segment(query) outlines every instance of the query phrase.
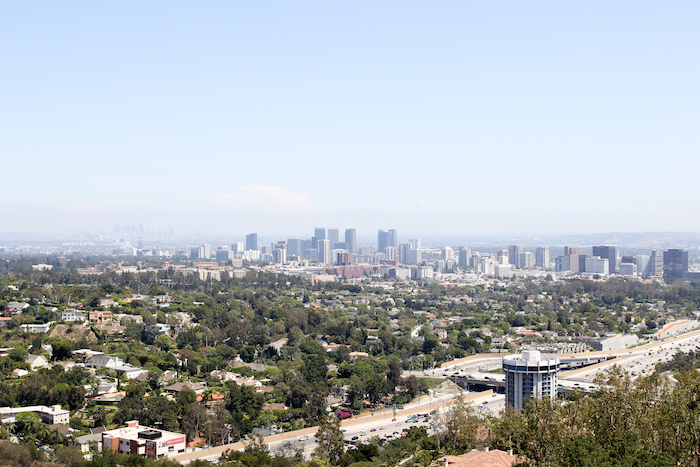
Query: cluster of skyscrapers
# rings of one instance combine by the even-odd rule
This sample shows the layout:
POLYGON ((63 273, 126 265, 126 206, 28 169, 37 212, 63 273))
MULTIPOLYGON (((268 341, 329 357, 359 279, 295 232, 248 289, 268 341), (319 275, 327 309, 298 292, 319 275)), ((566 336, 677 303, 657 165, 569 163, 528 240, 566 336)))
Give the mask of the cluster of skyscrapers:
MULTIPOLYGON (((312 238, 293 238, 273 243, 269 247, 259 245, 257 232, 246 235, 245 249, 241 243, 233 243, 230 250, 224 246, 221 260, 230 259, 230 256, 242 255, 247 259, 257 261, 267 261, 284 264, 290 261, 308 260, 323 264, 349 265, 353 263, 363 263, 392 262, 406 264, 421 264, 421 239, 412 239, 405 243, 398 244, 398 233, 394 228, 387 231, 379 230, 377 237, 377 247, 358 247, 356 229, 352 228, 346 229, 341 239, 339 229, 316 227, 312 238)), ((191 257, 205 259, 212 257, 207 245, 192 249, 191 257)))
MULTIPOLYGON (((607 245, 593 246, 590 253, 583 253, 578 246, 564 246, 563 253, 551 260, 549 247, 537 247, 534 252, 525 251, 522 245, 511 245, 506 249, 497 251, 496 255, 472 252, 470 248, 463 246, 455 250, 451 247, 444 247, 437 258, 432 254, 429 258, 435 270, 441 272, 453 271, 456 266, 465 269, 474 269, 484 274, 502 278, 509 277, 518 269, 551 269, 558 275, 590 274, 595 275, 618 274, 622 275, 657 276, 669 275, 677 278, 700 279, 700 273, 688 272, 688 252, 678 249, 670 249, 662 253, 652 249, 650 255, 620 256, 618 247, 607 245)), ((292 238, 262 246, 258 244, 258 233, 247 234, 244 242, 233 242, 230 247, 219 247, 215 253, 208 244, 190 249, 191 259, 208 259, 215 258, 220 261, 243 259, 284 264, 293 261, 308 261, 323 265, 348 266, 354 264, 378 264, 398 268, 402 265, 424 265, 423 251, 420 239, 412 239, 400 244, 396 229, 378 231, 376 248, 371 246, 358 247, 356 230, 352 228, 346 229, 341 239, 339 229, 316 227, 311 238, 292 238)))

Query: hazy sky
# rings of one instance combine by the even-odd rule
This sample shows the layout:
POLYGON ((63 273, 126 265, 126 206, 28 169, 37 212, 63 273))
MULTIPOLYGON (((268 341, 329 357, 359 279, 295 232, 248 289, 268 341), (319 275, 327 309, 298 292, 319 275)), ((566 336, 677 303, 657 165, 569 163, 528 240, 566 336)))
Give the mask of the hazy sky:
POLYGON ((0 5, 0 153, 3 195, 0 199, 1 231, 111 230, 112 225, 144 223, 150 227, 216 233, 275 232, 311 234, 313 226, 356 227, 360 233, 395 227, 401 233, 574 233, 624 231, 700 231, 698 174, 700 167, 700 2, 536 2, 400 1, 294 2, 214 1, 24 2, 1 0, 0 5))

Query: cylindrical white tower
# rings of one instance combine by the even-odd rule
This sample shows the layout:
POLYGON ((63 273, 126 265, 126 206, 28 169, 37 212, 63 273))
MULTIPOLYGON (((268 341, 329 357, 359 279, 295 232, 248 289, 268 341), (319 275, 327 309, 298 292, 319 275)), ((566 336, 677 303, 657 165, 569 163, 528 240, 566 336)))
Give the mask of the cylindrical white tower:
POLYGON ((531 397, 540 398, 544 396, 555 397, 557 390, 557 376, 560 366, 560 358, 553 355, 541 355, 539 351, 525 351, 520 354, 509 356, 504 356, 502 360, 503 369, 506 376, 506 406, 521 410, 526 400, 531 397))

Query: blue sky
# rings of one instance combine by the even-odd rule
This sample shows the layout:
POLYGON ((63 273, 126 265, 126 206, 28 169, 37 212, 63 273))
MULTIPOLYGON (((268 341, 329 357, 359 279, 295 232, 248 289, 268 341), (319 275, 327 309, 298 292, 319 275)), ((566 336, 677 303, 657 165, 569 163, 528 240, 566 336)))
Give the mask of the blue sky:
POLYGON ((697 181, 700 164, 700 4, 693 2, 206 2, 0 2, 0 155, 4 192, 0 204, 6 230, 35 232, 57 230, 111 230, 111 225, 143 223, 153 228, 237 234, 253 231, 307 235, 317 225, 370 232, 394 227, 407 234, 507 234, 630 231, 700 231, 697 181))

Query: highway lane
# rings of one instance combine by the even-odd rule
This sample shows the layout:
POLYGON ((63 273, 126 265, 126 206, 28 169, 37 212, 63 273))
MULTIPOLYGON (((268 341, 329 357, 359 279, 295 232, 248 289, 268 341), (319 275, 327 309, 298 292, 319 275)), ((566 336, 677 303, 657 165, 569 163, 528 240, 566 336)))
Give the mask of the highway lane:
MULTIPOLYGON (((700 350, 700 330, 643 345, 632 349, 590 352, 582 354, 573 354, 569 356, 609 356, 618 358, 581 369, 577 369, 561 373, 559 378, 564 386, 575 388, 577 383, 583 389, 590 389, 597 373, 608 373, 613 365, 619 365, 634 378, 653 372, 656 363, 670 360, 676 351, 700 350)), ((402 433, 402 429, 406 427, 406 417, 411 413, 425 413, 450 404, 454 400, 454 395, 434 394, 432 398, 424 397, 417 403, 406 405, 403 411, 398 411, 396 421, 392 423, 393 413, 389 409, 371 416, 354 418, 342 423, 347 440, 358 435, 358 441, 377 435, 397 432, 402 433)), ((405 377, 411 374, 422 377, 445 378, 455 373, 462 374, 469 372, 479 373, 500 367, 502 355, 482 354, 451 361, 438 368, 422 371, 403 372, 405 377)), ((314 435, 316 427, 306 429, 265 438, 264 442, 268 444, 272 452, 283 441, 289 441, 300 444, 307 458, 316 447, 314 435), (299 440, 299 436, 307 436, 306 440, 299 440)), ((503 410, 505 402, 503 394, 494 396, 491 390, 481 393, 471 393, 466 398, 473 402, 479 411, 487 411, 495 415, 503 410)), ((174 458, 185 464, 195 458, 207 459, 216 457, 226 450, 245 448, 242 442, 234 444, 186 453, 174 458)))
MULTIPOLYGON (((455 394, 435 394, 431 397, 423 397, 421 401, 405 405, 403 410, 396 410, 396 421, 393 421, 394 415, 392 409, 386 409, 371 415, 362 416, 346 420, 341 423, 341 429, 345 430, 345 438, 349 440, 355 436, 359 437, 363 428, 366 432, 362 439, 367 439, 373 434, 385 436, 389 431, 392 435, 395 430, 402 434, 402 429, 413 425, 406 425, 406 417, 418 413, 423 414, 449 406, 455 401, 455 394), (397 426, 398 422, 403 425, 397 426), (380 430, 383 425, 385 429, 380 430), (372 432, 372 428, 377 430, 372 432)), ((318 427, 312 427, 271 436, 264 438, 263 442, 267 444, 272 452, 284 442, 291 442, 302 447, 304 455, 308 458, 316 446, 315 434, 318 427), (308 438, 304 440, 299 440, 303 436, 308 438)), ((220 457, 223 452, 231 450, 242 450, 246 447, 244 442, 239 442, 226 445, 203 450, 199 449, 172 457, 185 465, 195 459, 208 459, 220 457)), ((465 395, 465 401, 472 402, 477 406, 482 405, 488 410, 496 413, 499 402, 499 397, 494 397, 491 390, 475 393, 465 395), (487 400, 487 404, 482 403, 487 400)))

